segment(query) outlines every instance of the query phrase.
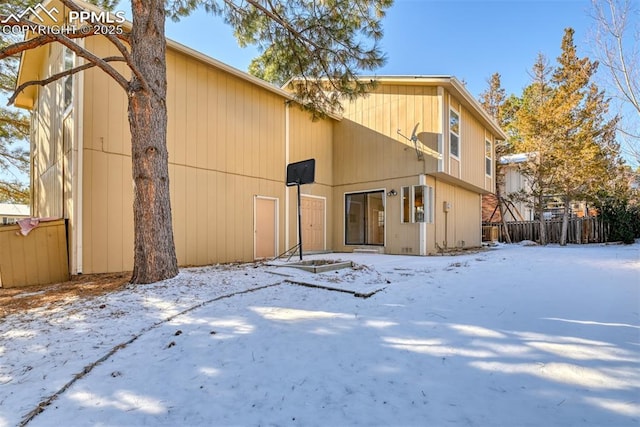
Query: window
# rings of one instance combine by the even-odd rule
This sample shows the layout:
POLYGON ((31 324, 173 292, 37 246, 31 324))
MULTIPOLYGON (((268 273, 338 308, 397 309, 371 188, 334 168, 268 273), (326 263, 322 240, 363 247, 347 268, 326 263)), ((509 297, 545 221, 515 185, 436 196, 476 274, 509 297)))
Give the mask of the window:
POLYGON ((486 175, 491 176, 492 174, 492 145, 490 141, 486 139, 485 144, 485 171, 486 175))
POLYGON ((459 157, 460 153, 460 118, 458 113, 454 110, 450 108, 450 115, 449 119, 450 123, 450 153, 452 156, 459 157))
POLYGON ((433 188, 425 185, 417 185, 412 187, 402 187, 402 212, 401 221, 404 223, 419 223, 423 222, 428 223, 433 223, 433 188))
POLYGON ((349 194, 345 194, 345 244, 350 245, 384 245, 384 228, 385 224, 384 207, 384 191, 369 192, 349 194))
MULTIPOLYGON (((71 105, 73 96, 73 75, 68 75, 63 80, 63 110, 66 110, 71 105)), ((65 47, 63 50, 63 71, 71 70, 73 68, 75 55, 73 51, 65 47)))
POLYGON ((426 186, 425 198, 425 223, 433 223, 434 219, 434 191, 433 187, 426 186))
POLYGON ((401 223, 407 223, 411 222, 411 218, 410 211, 411 200, 410 187, 402 187, 401 190, 402 209, 401 214, 401 223))
POLYGON ((424 199, 425 191, 425 186, 414 186, 414 222, 425 222, 425 197, 424 199))

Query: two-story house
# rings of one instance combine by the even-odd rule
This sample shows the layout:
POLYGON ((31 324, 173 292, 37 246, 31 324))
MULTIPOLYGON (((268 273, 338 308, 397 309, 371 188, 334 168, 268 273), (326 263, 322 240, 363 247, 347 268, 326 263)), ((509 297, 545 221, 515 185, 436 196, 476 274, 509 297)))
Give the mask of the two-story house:
MULTIPOLYGON (((366 250, 395 254, 427 255, 443 249, 476 247, 481 245, 481 195, 494 190, 494 145, 506 136, 459 81, 449 76, 377 77, 380 86, 368 96, 344 105, 344 114, 314 122, 309 115, 297 107, 290 93, 173 41, 167 41, 167 68, 168 146, 173 226, 179 265, 195 265, 272 258, 297 244, 297 190, 284 184, 287 164, 311 158, 316 160, 315 183, 302 186, 303 251, 343 251, 366 250)), ((133 259, 133 232, 131 156, 126 93, 104 73, 94 68, 41 87, 30 86, 17 97, 16 105, 31 111, 32 215, 68 218, 69 262, 71 273, 94 273, 132 270, 133 259)), ((52 43, 23 53, 17 84, 45 78, 65 69, 82 64, 82 60, 61 45, 52 43)), ((114 46, 98 35, 83 40, 84 47, 100 57, 117 55, 114 46)), ((57 0, 43 3, 51 10, 66 11, 57 0)))
POLYGON ((348 251, 360 245, 379 246, 385 253, 427 255, 448 248, 464 248, 481 246, 481 195, 494 191, 494 149, 496 140, 504 139, 505 135, 460 82, 452 76, 377 76, 378 87, 368 96, 346 104, 343 118, 334 125, 334 154, 335 218, 344 217, 344 230, 337 229, 335 250, 348 251), (384 217, 379 213, 384 206, 384 217))

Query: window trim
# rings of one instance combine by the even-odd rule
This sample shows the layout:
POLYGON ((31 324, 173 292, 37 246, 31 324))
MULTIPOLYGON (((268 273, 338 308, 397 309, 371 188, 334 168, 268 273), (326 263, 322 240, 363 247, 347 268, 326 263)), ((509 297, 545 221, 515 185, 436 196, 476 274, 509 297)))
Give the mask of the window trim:
POLYGON ((449 118, 448 122, 449 128, 449 155, 455 159, 460 160, 461 156, 461 132, 462 128, 461 123, 462 123, 460 110, 457 110, 450 102, 449 109, 449 118), (456 134, 451 128, 451 115, 452 111, 458 118, 458 131, 456 134), (453 154, 452 149, 452 141, 451 136, 453 133, 457 138, 457 154, 453 154))
POLYGON ((485 175, 490 178, 493 176, 493 172, 494 168, 493 163, 493 144, 491 140, 485 137, 485 175), (486 167, 489 166, 489 168, 486 167), (488 168, 488 173, 487 171, 488 168))
MULTIPOLYGON (((387 202, 385 189, 373 189, 371 190, 359 191, 345 192, 343 200, 344 201, 343 210, 343 241, 345 246, 365 246, 386 247, 387 219, 387 202), (354 195, 365 195, 374 194, 376 193, 380 193, 382 197, 381 197, 384 215, 383 219, 384 223, 384 228, 383 243, 368 243, 366 237, 366 223, 365 226, 365 243, 347 243, 347 228, 348 224, 347 215, 347 197, 354 195)), ((373 219, 377 221, 378 217, 373 219)))
POLYGON ((425 219, 425 195, 427 192, 426 185, 414 185, 412 188, 413 199, 412 202, 412 219, 414 223, 422 223, 426 222, 425 219), (416 190, 421 187, 422 195, 422 212, 419 212, 418 207, 416 203, 416 190), (421 214, 422 219, 418 219, 421 214))
POLYGON ((401 200, 400 204, 401 214, 401 224, 418 224, 422 223, 429 224, 433 224, 434 212, 434 203, 433 199, 434 195, 434 191, 432 186, 425 184, 418 184, 414 185, 401 187, 401 200), (417 221, 416 216, 417 212, 415 203, 416 187, 423 187, 423 213, 422 211, 423 219, 417 221), (405 222, 404 205, 404 198, 406 190, 408 190, 407 198, 409 202, 408 211, 409 218, 405 222))
POLYGON ((425 184, 427 193, 426 194, 426 198, 428 205, 427 204, 428 209, 425 209, 425 222, 428 224, 433 224, 434 222, 435 211, 434 208, 435 202, 434 187, 425 184))
MULTIPOLYGON (((74 73, 61 79, 62 88, 61 89, 62 93, 63 113, 63 117, 69 114, 73 107, 75 95, 74 93, 76 81, 75 83, 74 73), (67 84, 70 84, 70 97, 68 101, 68 105, 66 105, 67 84)), ((67 71, 74 68, 76 61, 76 54, 70 49, 63 45, 62 52, 62 71, 67 71), (71 55, 70 56, 70 64, 71 65, 67 66, 67 54, 71 55)))
POLYGON ((407 224, 412 222, 411 208, 412 204, 412 195, 411 186, 401 186, 401 193, 400 202, 401 216, 400 214, 402 224, 407 224), (405 203, 406 205, 406 215, 405 212, 405 203))

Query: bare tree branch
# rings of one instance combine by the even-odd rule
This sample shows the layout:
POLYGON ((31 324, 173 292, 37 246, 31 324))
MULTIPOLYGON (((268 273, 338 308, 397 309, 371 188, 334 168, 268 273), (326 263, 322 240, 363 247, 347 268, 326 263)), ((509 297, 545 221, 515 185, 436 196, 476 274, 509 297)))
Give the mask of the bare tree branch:
MULTIPOLYGON (((108 33, 110 32, 105 30, 103 35, 113 44, 114 44, 123 56, 128 66, 136 77, 141 83, 145 91, 149 91, 149 87, 145 79, 142 75, 140 71, 135 65, 132 59, 130 52, 127 48, 116 35, 108 33)), ((84 10, 75 4, 72 0, 61 0, 61 2, 72 10, 79 12, 84 10)), ((93 23, 95 32, 98 29, 95 27, 106 27, 105 25, 97 23, 93 23)))
MULTIPOLYGON (((84 28, 65 34, 61 34, 49 32, 27 40, 10 45, 3 49, 0 49, 0 60, 56 41, 62 44, 80 56, 104 71, 110 76, 122 87, 127 91, 129 90, 129 81, 114 68, 97 56, 80 46, 71 40, 98 35, 103 35, 116 46, 117 49, 122 53, 122 57, 130 70, 138 79, 144 90, 149 90, 148 84, 140 72, 135 65, 129 51, 116 35, 110 34, 102 34, 99 30, 102 24, 92 24, 89 30, 84 28)), ((38 25, 22 18, 21 20, 8 25, 15 26, 34 26, 38 25)), ((84 10, 70 0, 60 0, 69 8, 76 11, 84 10)), ((15 92, 11 98, 13 101, 19 92, 25 88, 23 87, 15 92)), ((123 40, 128 41, 128 38, 121 36, 123 40)), ((63 77, 58 74, 58 78, 63 77)), ((83 69, 93 68, 87 67, 83 69)))
POLYGON ((594 2, 597 13, 596 18, 603 31, 607 33, 613 40, 614 47, 605 40, 600 40, 600 46, 603 51, 603 63, 608 68, 616 86, 622 98, 626 100, 640 113, 640 106, 633 86, 631 82, 630 70, 627 64, 623 42, 623 37, 626 27, 627 14, 629 13, 629 4, 623 5, 623 11, 619 11, 614 0, 607 0, 610 14, 610 18, 608 18, 603 10, 594 2))
MULTIPOLYGON (((100 58, 80 46, 71 40, 78 38, 83 38, 93 34, 72 33, 69 36, 50 32, 49 33, 21 42, 10 45, 3 49, 0 49, 0 60, 19 53, 57 41, 76 53, 78 56, 82 57, 95 64, 113 78, 121 86, 127 91, 130 83, 115 69, 109 65, 100 58)), ((30 21, 21 22, 28 25, 30 21)))
POLYGON ((593 35, 593 46, 599 61, 604 67, 605 73, 602 79, 603 83, 611 90, 611 94, 618 100, 617 105, 620 109, 622 120, 618 127, 618 132, 624 142, 623 149, 634 158, 636 162, 640 162, 640 136, 638 132, 640 121, 640 28, 636 17, 640 10, 634 0, 592 0, 592 11, 591 15, 594 22, 593 35))
POLYGON ((81 47, 62 34, 53 34, 56 40, 74 52, 79 56, 84 58, 90 62, 93 63, 114 79, 126 92, 129 88, 129 81, 124 77, 114 68, 102 59, 89 51, 81 47))
MULTIPOLYGON (((20 85, 9 99, 7 105, 11 105, 15 100, 19 93, 23 91, 27 87, 36 85, 43 86, 67 76, 72 75, 77 73, 97 66, 97 64, 92 62, 87 63, 87 64, 55 74, 43 80, 34 80, 26 82, 20 85)), ((121 57, 107 57, 102 59, 103 62, 113 62, 117 61, 122 62, 126 62, 125 58, 121 57)))

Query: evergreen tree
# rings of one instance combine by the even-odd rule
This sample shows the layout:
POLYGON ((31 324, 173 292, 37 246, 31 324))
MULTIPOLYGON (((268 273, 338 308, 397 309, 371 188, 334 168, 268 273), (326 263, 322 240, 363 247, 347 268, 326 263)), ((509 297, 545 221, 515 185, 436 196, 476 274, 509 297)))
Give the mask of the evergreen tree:
MULTIPOLYGON (((29 194, 28 185, 24 181, 29 172, 29 153, 28 149, 29 121, 28 116, 15 108, 5 106, 3 101, 0 105, 0 201, 19 203, 29 203, 29 194)), ((15 87, 19 57, 14 55, 0 62, 0 100, 3 100, 11 94, 15 87)), ((0 8, 0 15, 19 12, 25 8, 36 4, 37 0, 8 0, 0 8)), ((0 32, 0 49, 18 41, 17 36, 0 32)))
POLYGON ((561 55, 557 58, 558 66, 551 70, 540 55, 533 68, 533 83, 524 90, 520 106, 515 115, 514 125, 518 132, 514 141, 517 151, 531 153, 532 160, 522 166, 522 171, 531 184, 531 194, 535 201, 535 207, 540 224, 540 240, 543 245, 546 241, 544 209, 548 197, 559 197, 564 203, 561 245, 566 245, 571 202, 577 200, 587 200, 593 197, 597 192, 611 184, 621 163, 619 155, 619 147, 615 140, 616 118, 607 120, 609 104, 602 91, 591 81, 597 69, 597 62, 578 57, 573 40, 574 30, 567 28, 563 37, 561 55))
POLYGON ((629 184, 638 182, 639 171, 633 172, 630 167, 625 165, 619 168, 617 179, 611 181, 607 187, 599 191, 595 199, 595 203, 608 229, 607 237, 609 241, 621 241, 626 244, 633 244, 636 238, 640 237, 640 190, 635 186, 629 184))
POLYGON ((544 214, 545 196, 549 194, 554 180, 555 162, 553 154, 553 133, 556 127, 554 122, 556 118, 548 108, 553 95, 553 91, 549 78, 551 70, 544 55, 539 54, 532 70, 532 83, 524 89, 523 93, 513 119, 511 136, 514 147, 514 152, 528 153, 530 161, 520 164, 520 171, 529 183, 529 194, 532 198, 536 215, 540 225, 539 240, 542 245, 546 244, 546 231, 544 214))
POLYGON ((502 108, 506 101, 506 91, 501 85, 501 76, 497 71, 487 80, 488 86, 487 90, 480 95, 479 99, 482 106, 487 113, 502 127, 502 108))
POLYGON ((586 199, 600 189, 606 186, 618 164, 619 148, 615 141, 615 130, 618 119, 606 120, 609 105, 603 94, 591 80, 597 69, 597 62, 578 57, 573 40, 574 31, 570 28, 565 30, 562 44, 562 52, 558 59, 558 66, 553 75, 554 94, 549 105, 551 111, 554 115, 555 128, 552 137, 552 149, 555 166, 555 173, 553 187, 564 202, 562 231, 560 245, 566 245, 571 201, 586 199))
MULTIPOLYGON (((495 72, 488 81, 489 86, 486 91, 480 95, 480 103, 487 113, 502 127, 504 124, 503 115, 503 111, 506 101, 506 91, 501 85, 501 78, 500 74, 495 72)), ((511 241, 505 215, 505 205, 506 201, 501 191, 505 181, 504 172, 500 158, 508 153, 509 149, 509 145, 508 141, 496 141, 494 146, 495 156, 495 161, 494 161, 496 197, 502 224, 503 234, 504 238, 507 243, 511 243, 511 241)))

